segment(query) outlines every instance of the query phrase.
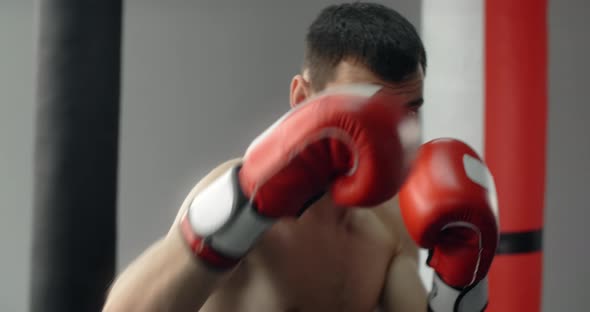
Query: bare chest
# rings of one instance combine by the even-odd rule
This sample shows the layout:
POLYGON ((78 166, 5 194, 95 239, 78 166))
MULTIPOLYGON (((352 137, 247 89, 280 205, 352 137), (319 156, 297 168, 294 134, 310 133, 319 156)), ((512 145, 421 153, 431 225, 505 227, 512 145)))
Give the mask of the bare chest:
POLYGON ((282 220, 274 226, 251 253, 226 286, 219 290, 210 301, 219 307, 208 311, 347 311, 373 311, 377 305, 396 241, 390 230, 369 210, 342 216, 310 214, 298 220, 282 220))

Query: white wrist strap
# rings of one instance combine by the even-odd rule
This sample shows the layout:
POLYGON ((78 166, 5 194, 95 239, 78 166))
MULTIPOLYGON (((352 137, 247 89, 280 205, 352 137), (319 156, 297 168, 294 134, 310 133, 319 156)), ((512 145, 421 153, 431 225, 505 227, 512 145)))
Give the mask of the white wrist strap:
POLYGON ((238 175, 239 167, 233 167, 217 179, 195 197, 188 210, 188 216, 193 232, 204 239, 205 243, 218 253, 228 257, 239 258, 245 255, 257 241, 261 234, 273 225, 276 220, 262 216, 256 210, 252 203, 244 195, 238 182, 238 175))
POLYGON ((434 273, 432 289, 429 296, 429 311, 438 312, 480 312, 485 310, 488 302, 488 282, 487 277, 471 287, 463 289, 457 289, 448 285, 436 274, 434 273))

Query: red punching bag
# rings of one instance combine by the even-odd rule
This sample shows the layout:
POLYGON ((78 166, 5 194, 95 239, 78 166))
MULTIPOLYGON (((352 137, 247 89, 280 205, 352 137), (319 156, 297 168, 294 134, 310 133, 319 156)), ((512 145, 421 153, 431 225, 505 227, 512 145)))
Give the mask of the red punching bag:
POLYGON ((501 236, 498 251, 490 272, 490 303, 488 311, 499 312, 537 312, 541 310, 542 271, 542 238, 545 182, 547 109, 547 0, 486 0, 485 8, 485 158, 496 180, 499 206, 501 236))

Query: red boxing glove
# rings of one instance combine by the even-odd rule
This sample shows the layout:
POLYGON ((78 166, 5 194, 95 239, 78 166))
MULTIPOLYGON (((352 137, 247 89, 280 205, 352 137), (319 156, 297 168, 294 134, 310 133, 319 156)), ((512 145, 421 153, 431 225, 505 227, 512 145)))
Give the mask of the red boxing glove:
POLYGON ((246 153, 239 176, 242 188, 247 196, 253 199, 258 210, 262 215, 276 217, 297 215, 309 200, 329 190, 335 203, 344 206, 373 206, 385 201, 396 194, 405 176, 404 141, 400 140, 398 127, 405 115, 405 109, 400 99, 388 89, 373 85, 357 85, 330 91, 294 109, 254 141, 246 153))
MULTIPOLYGON (((438 278, 451 289, 462 290, 473 287, 486 276, 493 260, 499 238, 498 226, 496 216, 496 197, 494 184, 488 169, 477 154, 465 143, 452 139, 437 139, 424 144, 419 151, 411 173, 399 194, 401 212, 408 231, 419 246, 430 250, 428 265, 434 269, 438 278)), ((484 294, 487 303, 487 289, 481 289, 479 296, 484 294)), ((441 307, 447 303, 452 307, 452 302, 446 300, 445 304, 437 304, 441 307)), ((433 311, 442 311, 446 310, 441 308, 433 311)))
POLYGON ((185 236, 198 256, 217 266, 231 266, 249 250, 263 232, 279 217, 295 217, 301 214, 305 208, 324 193, 330 192, 335 204, 348 207, 376 205, 389 199, 395 195, 405 177, 407 160, 405 155, 412 155, 412 150, 416 149, 419 136, 414 117, 409 116, 400 97, 387 88, 374 85, 354 85, 328 91, 293 109, 269 128, 252 143, 244 156, 242 165, 219 179, 197 196, 191 205, 183 225, 185 236))

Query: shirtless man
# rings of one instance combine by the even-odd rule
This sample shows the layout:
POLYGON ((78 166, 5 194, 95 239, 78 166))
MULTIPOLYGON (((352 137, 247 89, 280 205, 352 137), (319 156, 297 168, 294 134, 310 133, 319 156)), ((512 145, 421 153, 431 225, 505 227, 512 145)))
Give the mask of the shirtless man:
POLYGON ((413 26, 398 13, 381 5, 366 3, 331 5, 320 13, 309 29, 303 72, 292 79, 290 90, 291 110, 253 142, 243 157, 223 163, 202 179, 187 196, 169 232, 141 255, 117 278, 110 291, 104 308, 106 312, 159 311, 191 312, 258 311, 482 311, 487 303, 486 275, 496 247, 497 229, 485 177, 487 170, 476 154, 458 140, 440 140, 424 145, 415 157, 417 113, 422 103, 422 90, 426 58, 422 43, 413 26), (430 264, 436 272, 430 297, 426 292, 418 275, 418 245, 431 250, 430 264), (406 180, 400 195, 401 211, 394 197, 406 180), (406 175, 414 158, 411 174, 406 175))

